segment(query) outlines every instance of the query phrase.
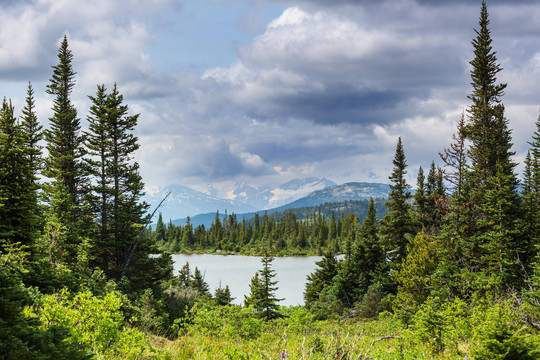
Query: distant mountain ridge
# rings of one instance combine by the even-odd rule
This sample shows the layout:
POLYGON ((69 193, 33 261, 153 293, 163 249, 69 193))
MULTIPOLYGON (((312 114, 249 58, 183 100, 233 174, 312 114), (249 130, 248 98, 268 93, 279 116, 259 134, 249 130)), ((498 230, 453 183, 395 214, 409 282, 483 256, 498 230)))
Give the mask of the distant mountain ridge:
MULTIPOLYGON (((215 211, 233 213, 245 213, 278 207, 299 199, 317 190, 321 190, 330 186, 335 186, 335 183, 325 178, 311 178, 295 179, 276 187, 269 187, 257 188, 244 183, 238 184, 234 190, 225 197, 217 197, 217 191, 209 186, 202 192, 180 185, 172 185, 152 191, 148 191, 144 200, 151 205, 151 211, 170 193, 158 211, 166 222, 172 219, 186 218, 187 216, 194 217, 201 214, 216 213, 215 211)), ((157 217, 151 221, 156 222, 157 217)))
POLYGON ((305 197, 292 202, 276 209, 279 210, 294 208, 315 206, 326 203, 335 202, 340 202, 350 200, 368 200, 371 198, 387 198, 390 191, 389 184, 360 182, 351 182, 340 185, 331 186, 324 189, 315 191, 305 197))
MULTIPOLYGON (((181 185, 171 185, 146 194, 144 200, 150 204, 150 211, 153 211, 167 195, 166 199, 157 211, 162 214, 164 222, 171 220, 194 215, 213 212, 214 213, 218 210, 223 211, 226 209, 230 212, 239 213, 258 210, 258 208, 226 199, 221 199, 181 185)), ((157 219, 157 214, 152 220, 154 223, 157 219)))
MULTIPOLYGON (((248 220, 254 217, 255 213, 264 214, 266 211, 269 215, 275 213, 283 212, 289 209, 308 208, 313 208, 323 204, 332 203, 340 203, 348 201, 367 200, 371 198, 378 199, 386 199, 390 191, 390 187, 388 184, 359 182, 352 182, 340 185, 336 185, 315 191, 304 197, 287 204, 271 209, 242 213, 235 213, 239 221, 243 218, 248 220)), ((210 226, 216 215, 216 211, 211 213, 203 214, 190 217, 190 222, 195 226, 202 224, 206 227, 210 226)), ((174 224, 183 226, 186 222, 186 218, 173 220, 174 224)), ((220 219, 223 219, 224 213, 220 211, 220 219)), ((233 211, 228 211, 229 215, 233 211)))

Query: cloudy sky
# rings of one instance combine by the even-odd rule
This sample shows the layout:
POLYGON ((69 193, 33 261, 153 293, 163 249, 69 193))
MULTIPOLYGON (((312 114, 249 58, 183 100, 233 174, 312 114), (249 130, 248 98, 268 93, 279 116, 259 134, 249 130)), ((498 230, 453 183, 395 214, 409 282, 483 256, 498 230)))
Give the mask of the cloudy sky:
MULTIPOLYGON (((89 104, 86 96, 95 94, 97 84, 118 85, 132 113, 141 113, 137 131, 142 149, 135 155, 148 188, 179 184, 201 189, 210 184, 223 193, 240 181, 257 186, 278 185, 292 179, 311 176, 328 178, 338 183, 353 181, 388 182, 397 138, 402 137, 413 184, 419 166, 427 168, 432 160, 438 160, 438 152, 448 145, 460 114, 467 108, 470 89, 469 64, 481 2, 465 0, 184 0, 37 0, 29 1, 1 0, 0 5, 0 94, 11 99, 20 114, 28 81, 34 85, 39 117, 46 125, 52 101, 45 91, 61 38, 66 34, 74 57, 77 84, 73 96, 84 128, 89 104)), ((503 68, 498 80, 509 83, 503 101, 513 135, 517 162, 524 158, 540 107, 540 5, 538 1, 488 0, 494 49, 503 68)))

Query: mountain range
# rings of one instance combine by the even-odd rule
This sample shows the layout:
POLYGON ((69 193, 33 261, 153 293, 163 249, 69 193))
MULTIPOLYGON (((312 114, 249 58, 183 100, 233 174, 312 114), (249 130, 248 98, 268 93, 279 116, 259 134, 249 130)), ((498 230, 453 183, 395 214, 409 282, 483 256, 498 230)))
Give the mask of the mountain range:
MULTIPOLYGON (((259 188, 243 183, 238 184, 226 197, 219 197, 214 189, 210 185, 203 191, 198 191, 182 185, 170 185, 163 188, 148 190, 143 200, 151 205, 150 209, 151 213, 166 196, 165 200, 158 210, 162 215, 164 221, 190 217, 201 214, 211 213, 215 215, 216 211, 240 214, 279 207, 287 204, 317 191, 336 185, 335 183, 325 178, 304 178, 292 180, 276 187, 263 187, 259 188)), ((157 216, 151 220, 156 222, 157 216)))
MULTIPOLYGON (((311 192, 303 196, 309 189, 331 183, 325 179, 299 179, 282 185, 276 189, 275 194, 284 194, 287 190, 287 196, 282 196, 284 200, 276 201, 277 196, 267 198, 265 204, 279 203, 295 197, 299 197, 294 200, 273 208, 242 211, 234 210, 235 208, 240 209, 242 205, 240 200, 227 200, 214 198, 209 195, 187 188, 196 194, 196 198, 186 197, 190 192, 183 193, 184 197, 170 195, 172 199, 164 209, 172 210, 170 205, 181 206, 183 204, 198 205, 198 209, 207 208, 211 210, 202 213, 187 215, 179 217, 168 216, 162 211, 164 222, 171 220, 175 225, 185 225, 187 216, 190 216, 190 222, 195 226, 202 224, 208 227, 215 218, 218 210, 222 219, 226 210, 229 214, 234 212, 239 220, 243 218, 250 220, 257 212, 263 215, 265 211, 269 214, 282 212, 288 209, 293 209, 315 207, 327 203, 333 203, 358 200, 366 200, 370 198, 387 198, 390 189, 388 184, 357 182, 346 183, 341 185, 331 185, 311 192), (225 208, 211 207, 219 204, 225 208), (200 199, 204 199, 203 203, 196 203, 200 199)), ((248 208, 255 205, 246 204, 249 200, 249 192, 244 192, 241 199, 245 201, 244 206, 248 208)), ((259 196, 253 203, 261 202, 260 192, 254 192, 255 196, 259 196)), ((236 189, 247 189, 243 184, 236 189)), ((155 200, 161 200, 155 195, 155 200)), ((169 187, 164 189, 173 190, 169 187)), ((158 202, 153 205, 157 206, 158 202)))

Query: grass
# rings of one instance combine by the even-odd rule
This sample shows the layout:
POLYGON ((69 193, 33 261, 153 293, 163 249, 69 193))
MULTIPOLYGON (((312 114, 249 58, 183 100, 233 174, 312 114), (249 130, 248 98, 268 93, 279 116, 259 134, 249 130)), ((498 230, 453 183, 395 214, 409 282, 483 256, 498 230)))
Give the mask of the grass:
POLYGON ((453 359, 452 354, 434 354, 428 346, 415 341, 413 336, 391 317, 387 317, 372 321, 352 321, 330 320, 310 322, 304 324, 292 323, 285 319, 265 325, 260 336, 255 339, 244 339, 240 337, 222 336, 208 336, 188 332, 173 341, 157 337, 152 338, 151 343, 161 358, 168 359, 278 359, 329 359, 386 359, 391 360, 404 359, 453 359))

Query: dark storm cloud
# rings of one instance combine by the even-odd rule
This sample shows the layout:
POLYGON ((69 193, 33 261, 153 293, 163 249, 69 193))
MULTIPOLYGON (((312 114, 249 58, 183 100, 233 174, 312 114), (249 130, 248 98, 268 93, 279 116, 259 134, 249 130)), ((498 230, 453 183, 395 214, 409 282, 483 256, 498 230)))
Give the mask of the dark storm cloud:
POLYGON ((270 100, 276 105, 266 113, 261 112, 259 108, 250 115, 254 117, 270 117, 307 119, 322 124, 355 123, 368 123, 384 124, 393 121, 387 115, 395 109, 401 101, 406 100, 406 94, 396 91, 360 91, 347 84, 330 84, 321 91, 300 91, 297 95, 278 97, 270 100))
MULTIPOLYGON (((376 11, 376 20, 364 15, 345 14, 339 10, 325 11, 305 11, 300 8, 289 8, 267 28, 266 32, 241 49, 239 62, 229 68, 209 72, 207 77, 216 79, 220 85, 220 90, 250 117, 262 120, 308 119, 320 124, 355 123, 359 124, 386 125, 399 122, 418 114, 421 103, 427 101, 440 89, 467 87, 467 53, 471 47, 462 34, 473 31, 454 24, 453 19, 459 17, 459 12, 447 16, 443 10, 436 15, 445 15, 437 21, 421 12, 394 9, 385 16, 376 11), (455 29, 459 29, 458 35, 453 37, 455 29), (456 27, 447 32, 451 24, 456 27)), ((475 20, 471 16, 471 27, 475 20)))
POLYGON ((302 139, 302 134, 295 134, 296 141, 292 142, 275 139, 271 141, 261 142, 250 142, 244 145, 249 152, 256 153, 267 163, 277 163, 290 165, 301 163, 310 162, 315 159, 322 161, 332 159, 341 154, 351 153, 356 153, 358 145, 346 144, 340 144, 340 141, 326 139, 322 141, 314 143, 310 143, 309 139, 302 139))

